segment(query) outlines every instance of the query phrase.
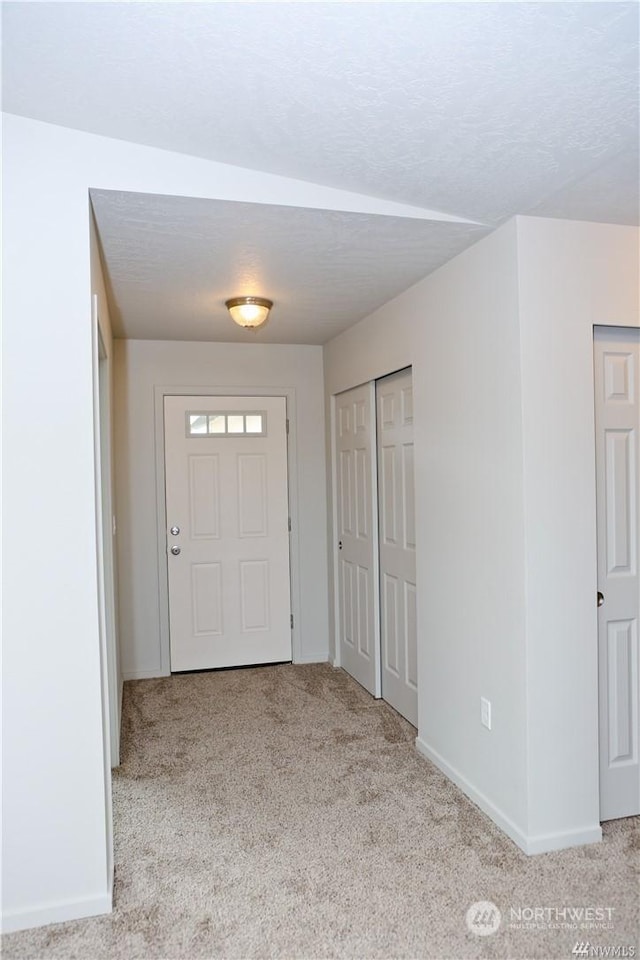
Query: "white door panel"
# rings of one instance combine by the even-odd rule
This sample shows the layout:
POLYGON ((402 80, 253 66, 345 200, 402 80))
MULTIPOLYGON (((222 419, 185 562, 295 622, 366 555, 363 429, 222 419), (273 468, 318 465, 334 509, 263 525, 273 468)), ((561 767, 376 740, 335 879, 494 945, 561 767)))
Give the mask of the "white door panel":
POLYGON ((286 432, 286 399, 277 397, 197 397, 165 397, 165 452, 171 671, 191 670, 291 660, 291 642, 286 432))
POLYGON ((380 696, 378 644, 379 616, 377 608, 377 534, 375 512, 374 440, 375 436, 373 386, 367 384, 336 396, 335 460, 337 467, 338 568, 339 642, 341 664, 359 683, 375 696, 380 696))
POLYGON ((416 623, 415 522, 412 371, 405 370, 381 380, 376 383, 379 517, 380 589, 381 612, 382 696, 413 724, 417 726, 417 648, 416 623))
POLYGON ((598 543, 598 588, 604 598, 598 612, 599 664, 600 786, 601 821, 640 814, 639 705, 640 676, 638 654, 640 607, 639 543, 640 539, 640 331, 630 328, 595 328, 594 356, 596 412, 597 519, 598 543))

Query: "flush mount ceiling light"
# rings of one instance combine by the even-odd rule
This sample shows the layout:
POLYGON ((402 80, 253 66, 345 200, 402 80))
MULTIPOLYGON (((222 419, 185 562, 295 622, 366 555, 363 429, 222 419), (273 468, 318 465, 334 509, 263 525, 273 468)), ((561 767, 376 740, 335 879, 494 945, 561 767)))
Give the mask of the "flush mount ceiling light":
POLYGON ((226 301, 226 305, 234 322, 240 326, 245 327, 254 328, 261 325, 266 321, 273 304, 269 299, 251 296, 235 297, 226 301))

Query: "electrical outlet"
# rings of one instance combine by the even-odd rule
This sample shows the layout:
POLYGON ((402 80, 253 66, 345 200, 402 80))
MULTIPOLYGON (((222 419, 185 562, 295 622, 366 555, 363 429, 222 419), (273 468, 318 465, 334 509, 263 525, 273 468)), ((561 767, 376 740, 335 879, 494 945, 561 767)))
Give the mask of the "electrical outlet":
POLYGON ((480 700, 481 706, 481 722, 487 729, 491 730, 492 725, 491 716, 491 702, 482 696, 480 700))

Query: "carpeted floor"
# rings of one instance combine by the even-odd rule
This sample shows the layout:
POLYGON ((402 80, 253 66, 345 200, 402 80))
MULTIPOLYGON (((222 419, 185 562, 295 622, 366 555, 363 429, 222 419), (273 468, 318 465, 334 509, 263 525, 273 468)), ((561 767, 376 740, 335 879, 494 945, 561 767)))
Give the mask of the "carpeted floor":
POLYGON ((604 843, 528 859, 412 746, 416 731, 384 703, 375 701, 346 675, 326 665, 282 666, 188 675, 125 684, 123 763, 114 778, 116 857, 115 907, 112 916, 51 926, 3 937, 4 959, 52 957, 123 960, 219 958, 571 958, 575 943, 638 948, 638 823, 629 819, 606 824, 604 843), (522 930, 512 926, 511 908, 613 907, 612 930, 589 930, 552 928, 544 914, 544 929, 522 930), (473 901, 493 901, 502 912, 502 924, 494 935, 478 936, 468 931, 464 917, 473 901))

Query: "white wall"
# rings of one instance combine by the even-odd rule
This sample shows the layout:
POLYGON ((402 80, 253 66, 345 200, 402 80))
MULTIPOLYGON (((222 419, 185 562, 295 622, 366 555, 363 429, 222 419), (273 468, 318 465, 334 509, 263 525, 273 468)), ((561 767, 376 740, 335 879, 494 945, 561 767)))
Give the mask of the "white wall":
POLYGON ((105 784, 97 598, 88 190, 93 187, 164 194, 390 213, 395 211, 352 194, 96 136, 5 114, 3 118, 3 484, 8 509, 4 518, 3 704, 5 736, 3 758, 3 924, 8 930, 108 910, 112 899, 107 854, 111 843, 104 810, 105 784), (32 429, 44 420, 48 429, 32 429))
POLYGON ((158 606, 159 582, 167 577, 164 560, 159 564, 156 488, 156 444, 154 416, 154 388, 175 387, 185 394, 191 389, 223 393, 225 389, 259 395, 261 389, 294 390, 290 437, 297 452, 294 475, 289 478, 298 502, 298 525, 294 525, 297 594, 293 593, 295 621, 294 646, 300 644, 295 658, 298 662, 327 660, 328 654, 326 531, 322 348, 311 346, 205 343, 162 341, 116 341, 116 446, 120 588, 120 627, 124 674, 126 678, 156 676, 168 671, 161 651, 161 620, 167 613, 158 606))
POLYGON ((110 908, 109 845, 105 815, 105 770, 103 745, 96 567, 91 321, 90 315, 89 208, 86 184, 78 183, 71 169, 34 142, 20 142, 9 134, 4 137, 3 386, 4 498, 10 508, 4 512, 3 619, 3 909, 6 929, 110 908))
POLYGON ((638 296, 640 263, 637 228, 532 218, 518 218, 520 324, 521 322, 525 467, 528 725, 529 832, 532 849, 553 847, 555 837, 592 829, 599 819, 598 779, 596 562, 593 325, 639 326, 638 296))
MULTIPOLYGON (((400 209, 350 194, 5 115, 3 150, 3 486, 7 504, 3 533, 3 924, 10 929, 108 910, 111 901, 108 850, 111 843, 104 812, 105 785, 97 599, 91 356, 91 300, 88 191, 90 187, 382 213, 399 213, 400 209), (32 430, 45 416, 48 429, 32 430)), ((335 344, 328 349, 330 390, 350 387, 346 370, 352 363, 354 379, 367 379, 416 360, 420 409, 427 407, 429 384, 419 369, 420 355, 430 350, 427 333, 398 345, 392 328, 381 347, 366 340, 387 327, 384 319, 375 318, 343 343, 344 359, 335 344)), ((536 831, 552 832, 565 816, 556 801, 540 817, 532 805, 550 784, 542 778, 531 795, 530 819, 536 831)), ((391 305, 383 315, 396 325, 399 340, 408 326, 438 323, 417 300, 410 321, 391 305)), ((484 242, 496 242, 497 282, 504 285, 510 227, 484 242)), ((458 365, 453 337, 447 345, 451 377, 473 370, 472 358, 464 352, 458 365)), ((541 383, 541 364, 525 370, 525 405, 541 383)), ((423 608, 427 597, 429 565, 421 560, 419 568, 423 608)), ((559 694, 576 692, 559 678, 550 689, 557 707, 559 694)), ((594 579, 579 571, 580 595, 591 595, 594 579)), ((508 801, 513 789, 503 783, 495 792, 495 803, 508 801)), ((573 534, 574 510, 570 510, 571 523, 557 528, 561 539, 573 534)), ((426 478, 429 449, 423 442, 420 481, 426 478)), ((530 704, 543 696, 535 663, 536 691, 530 690, 530 704)), ((491 625, 484 607, 477 633, 486 633, 491 625)), ((503 451, 506 463, 515 463, 516 453, 510 446, 503 451)), ((429 512, 420 514, 421 529, 429 530, 429 512)), ((473 328, 476 306, 470 303, 468 327, 473 328)), ((531 323, 524 322, 523 338, 532 337, 531 323)), ((502 660, 494 665, 500 691, 502 660)), ((461 491, 472 493, 473 481, 467 478, 461 491)), ((498 357, 509 355, 497 338, 498 357)), ((450 290, 454 302, 466 292, 450 290)), ((531 757, 542 753, 532 740, 531 757)), ((506 306, 512 296, 504 289, 502 300, 506 306)), ((570 754, 573 727, 564 749, 570 754)), ((452 271, 463 284, 467 273, 452 271)), ((500 756, 511 757, 507 741, 500 756)), ((624 258, 633 274, 632 254, 624 258)), ((536 627, 529 608, 529 628, 536 627)))
POLYGON ((516 226, 512 221, 327 345, 325 352, 325 376, 328 395, 412 363, 413 367, 417 558, 417 615, 419 694, 419 746, 469 789, 485 799, 494 816, 516 837, 526 830, 525 708, 525 671, 522 467, 517 276, 516 226), (493 704, 494 724, 491 734, 480 725, 480 696, 487 696, 493 704))
POLYGON ((638 325, 638 229, 626 227, 518 217, 327 345, 324 355, 327 395, 413 363, 415 389, 416 488, 419 703, 419 749, 436 762, 529 853, 599 839, 597 720, 595 497, 592 348, 592 324, 638 325), (480 727, 480 695, 493 701, 493 731, 480 727))

